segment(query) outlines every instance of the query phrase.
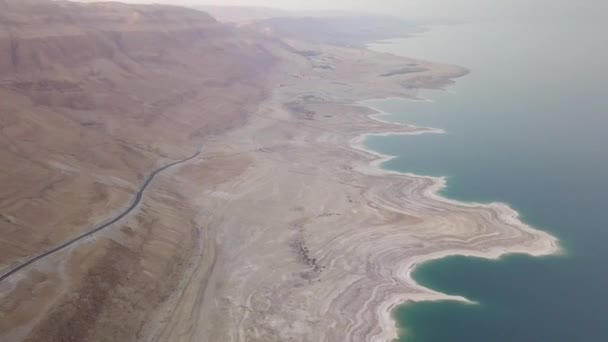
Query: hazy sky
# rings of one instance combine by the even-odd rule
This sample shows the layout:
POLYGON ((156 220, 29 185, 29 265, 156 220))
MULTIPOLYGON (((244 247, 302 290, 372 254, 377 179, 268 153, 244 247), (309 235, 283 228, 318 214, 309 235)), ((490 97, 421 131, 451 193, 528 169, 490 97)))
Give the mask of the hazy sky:
POLYGON ((297 10, 344 10, 380 13, 416 18, 441 18, 460 19, 483 18, 491 19, 500 18, 525 18, 540 19, 544 18, 566 20, 570 19, 583 20, 590 18, 604 20, 608 20, 608 0, 173 0, 122 0, 130 2, 184 3, 195 4, 261 6, 297 10))

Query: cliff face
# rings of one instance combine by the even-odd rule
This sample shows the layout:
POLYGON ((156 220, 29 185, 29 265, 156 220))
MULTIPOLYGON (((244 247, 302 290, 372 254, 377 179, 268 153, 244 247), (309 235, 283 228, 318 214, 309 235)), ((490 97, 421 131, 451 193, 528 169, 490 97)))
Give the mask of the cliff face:
MULTIPOLYGON (((0 189, 0 269, 3 273, 15 265, 103 222, 129 203, 134 193, 152 169, 195 153, 210 135, 217 134, 242 122, 264 96, 275 59, 264 46, 266 42, 257 36, 219 23, 203 12, 168 6, 133 6, 115 3, 82 4, 45 0, 0 0, 0 189)), ((193 246, 192 237, 197 229, 189 218, 196 214, 167 186, 161 206, 121 228, 126 242, 119 245, 109 240, 99 241, 81 251, 70 253, 83 259, 81 267, 62 276, 70 281, 58 282, 55 267, 70 265, 67 252, 48 265, 38 266, 0 285, 0 330, 8 340, 41 333, 60 340, 71 331, 65 324, 73 321, 85 327, 98 320, 117 284, 125 284, 125 268, 133 284, 147 285, 125 287, 137 293, 124 300, 139 307, 142 314, 125 316, 124 326, 115 327, 117 340, 132 340, 139 320, 174 285, 166 278, 178 271, 193 246), (60 293, 71 293, 91 300, 82 301, 61 297, 60 293), (92 290, 103 279, 105 291, 92 290), (40 294, 36 300, 28 299, 34 289, 40 294), (151 248, 160 239, 164 242, 163 248, 151 248), (160 281, 156 283, 144 277, 142 272, 160 281)), ((105 314, 117 308, 110 305, 105 314)))
POLYGON ((201 41, 205 36, 216 38, 230 34, 229 29, 219 24, 206 13, 177 8, 158 6, 136 7, 115 3, 80 4, 76 3, 40 1, 21 1, 9 0, 3 2, 4 9, 0 15, 0 19, 3 24, 0 35, 4 54, 3 63, 0 70, 1 74, 23 73, 56 70, 60 67, 75 67, 100 59, 111 59, 118 62, 126 58, 152 59, 170 49, 201 41))

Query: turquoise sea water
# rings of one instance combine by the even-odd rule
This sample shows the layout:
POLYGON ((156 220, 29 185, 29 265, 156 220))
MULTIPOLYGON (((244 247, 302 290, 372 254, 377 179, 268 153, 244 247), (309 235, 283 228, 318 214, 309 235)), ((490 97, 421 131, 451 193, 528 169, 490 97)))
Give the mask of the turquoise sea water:
POLYGON ((418 102, 399 100, 372 101, 370 105, 392 114, 386 119, 445 129, 448 134, 436 135, 372 137, 367 142, 369 148, 398 157, 384 165, 387 169, 448 177, 448 186, 443 195, 461 200, 484 202, 499 201, 507 203, 522 214, 523 220, 558 237, 567 254, 561 256, 534 258, 523 255, 510 255, 495 261, 462 257, 450 257, 424 264, 413 275, 423 285, 451 294, 462 295, 479 303, 475 306, 451 302, 413 303, 402 306, 395 313, 399 326, 404 330, 400 340, 416 342, 474 341, 541 342, 608 341, 608 143, 608 54, 607 25, 602 23, 550 24, 483 23, 439 27, 413 38, 373 45, 373 49, 409 56, 465 66, 473 71, 445 91, 423 91, 421 95, 434 101, 418 102))

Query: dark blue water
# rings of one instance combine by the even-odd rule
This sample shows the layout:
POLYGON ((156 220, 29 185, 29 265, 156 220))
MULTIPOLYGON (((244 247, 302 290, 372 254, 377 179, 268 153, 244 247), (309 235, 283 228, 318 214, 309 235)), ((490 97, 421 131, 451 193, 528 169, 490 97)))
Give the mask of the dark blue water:
POLYGON ((383 153, 399 156, 385 165, 388 169, 448 177, 448 186, 443 195, 462 200, 484 202, 499 201, 508 203, 522 214, 523 220, 558 237, 567 253, 563 256, 534 258, 523 255, 511 255, 496 261, 462 257, 451 257, 424 264, 413 275, 420 283, 446 293, 462 295, 480 304, 466 305, 454 302, 416 303, 404 305, 395 312, 398 323, 403 330, 402 341, 484 341, 550 341, 608 341, 608 173, 608 54, 607 25, 599 23, 557 24, 540 24, 486 23, 437 28, 418 37, 389 44, 378 44, 371 48, 404 55, 461 65, 471 69, 471 74, 459 80, 445 92, 426 91, 421 94, 434 102, 411 102, 400 100, 374 101, 374 106, 392 114, 390 120, 445 129, 449 133, 442 135, 371 137, 367 146, 383 153))

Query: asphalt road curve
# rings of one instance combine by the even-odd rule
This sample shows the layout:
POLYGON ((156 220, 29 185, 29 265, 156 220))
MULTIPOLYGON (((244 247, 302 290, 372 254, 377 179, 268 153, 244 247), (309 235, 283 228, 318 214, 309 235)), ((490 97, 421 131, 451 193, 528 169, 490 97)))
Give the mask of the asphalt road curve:
POLYGON ((0 283, 17 272, 38 261, 46 257, 62 250, 81 240, 94 234, 114 224, 126 216, 139 205, 144 193, 147 188, 158 174, 174 166, 188 161, 197 157, 200 153, 200 151, 189 157, 169 164, 168 164, 157 169, 150 174, 135 195, 135 197, 130 206, 109 221, 98 226, 89 231, 84 233, 45 252, 29 259, 12 268, 8 271, 0 276, 0 283))

